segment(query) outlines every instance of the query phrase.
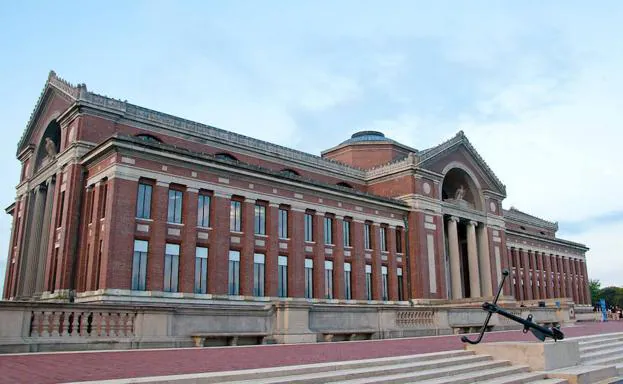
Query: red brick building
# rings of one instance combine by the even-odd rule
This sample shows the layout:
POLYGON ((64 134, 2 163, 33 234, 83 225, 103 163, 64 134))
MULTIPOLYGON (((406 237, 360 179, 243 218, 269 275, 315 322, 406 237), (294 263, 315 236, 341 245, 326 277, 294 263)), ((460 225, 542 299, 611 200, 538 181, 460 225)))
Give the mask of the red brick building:
POLYGON ((14 217, 3 298, 10 300, 66 300, 104 302, 212 302, 216 300, 265 300, 281 298, 352 301, 458 300, 493 296, 504 268, 513 270, 512 283, 505 286, 505 293, 521 301, 570 298, 577 304, 589 304, 584 245, 556 238, 557 225, 514 209, 502 210, 505 187, 462 133, 437 146, 420 151, 396 142, 377 132, 361 132, 317 156, 204 125, 89 92, 85 85, 73 86, 51 73, 18 146, 17 158, 23 163, 15 201, 6 211, 14 217))

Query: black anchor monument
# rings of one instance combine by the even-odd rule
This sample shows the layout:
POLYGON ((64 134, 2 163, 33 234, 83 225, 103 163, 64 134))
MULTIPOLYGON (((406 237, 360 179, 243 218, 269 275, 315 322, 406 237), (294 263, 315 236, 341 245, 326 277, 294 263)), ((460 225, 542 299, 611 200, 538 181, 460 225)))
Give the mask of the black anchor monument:
POLYGON ((497 302, 502 290, 504 282, 509 275, 509 272, 506 268, 503 272, 503 277, 501 281, 496 295, 492 303, 484 302, 481 308, 488 313, 477 340, 471 340, 465 336, 460 337, 462 341, 471 344, 476 344, 480 343, 486 331, 488 324, 493 313, 496 313, 507 318, 523 325, 523 333, 530 331, 541 341, 545 341, 546 338, 551 338, 555 341, 564 339, 564 335, 559 327, 555 327, 549 328, 539 325, 532 321, 533 317, 531 313, 524 319, 506 311, 498 306, 497 302))

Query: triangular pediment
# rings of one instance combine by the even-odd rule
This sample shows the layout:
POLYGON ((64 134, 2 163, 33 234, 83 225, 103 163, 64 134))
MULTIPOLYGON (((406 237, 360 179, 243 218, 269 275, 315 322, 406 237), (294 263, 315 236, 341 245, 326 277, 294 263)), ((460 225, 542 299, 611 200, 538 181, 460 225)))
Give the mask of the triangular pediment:
POLYGON ((477 178, 483 190, 487 190, 506 197, 506 190, 505 186, 497 177, 469 141, 461 130, 458 134, 451 139, 437 146, 424 150, 419 153, 419 167, 442 175, 453 164, 460 164, 470 169, 477 178))
POLYGON ((81 89, 79 85, 76 87, 57 77, 55 73, 51 71, 39 98, 35 106, 20 140, 18 144, 17 153, 18 156, 30 144, 37 145, 36 141, 37 133, 45 129, 49 121, 57 117, 71 105, 78 97, 81 89))

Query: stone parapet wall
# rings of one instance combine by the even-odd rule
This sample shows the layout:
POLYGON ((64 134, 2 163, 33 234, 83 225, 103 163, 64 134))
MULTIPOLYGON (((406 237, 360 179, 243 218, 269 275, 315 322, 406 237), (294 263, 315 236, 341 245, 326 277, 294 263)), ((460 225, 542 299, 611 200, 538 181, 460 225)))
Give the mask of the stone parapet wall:
MULTIPOLYGON (((383 304, 334 303, 310 302, 306 300, 270 301, 259 302, 240 300, 206 304, 185 304, 169 305, 166 309, 150 303, 118 304, 0 302, 0 353, 48 351, 177 347, 194 347, 197 338, 223 337, 237 340, 247 336, 265 343, 293 343, 335 340, 378 339, 455 334, 478 331, 487 314, 479 308, 451 306, 414 306, 407 303, 383 304)), ((571 319, 569 313, 574 307, 563 306, 559 308, 508 308, 511 312, 525 319, 530 313, 538 323, 547 325, 568 323, 571 319)), ((491 329, 519 329, 520 325, 494 314, 490 323, 491 329)))

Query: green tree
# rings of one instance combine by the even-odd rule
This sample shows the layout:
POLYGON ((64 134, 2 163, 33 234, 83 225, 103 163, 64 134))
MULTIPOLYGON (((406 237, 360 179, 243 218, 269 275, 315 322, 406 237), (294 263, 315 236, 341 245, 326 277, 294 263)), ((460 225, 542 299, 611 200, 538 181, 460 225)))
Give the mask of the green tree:
POLYGON ((606 305, 614 307, 616 306, 623 307, 623 288, 612 286, 606 287, 600 290, 598 294, 598 298, 602 298, 606 300, 606 305))
POLYGON ((596 305, 600 298, 600 296, 601 284, 599 280, 595 279, 589 279, 589 287, 591 295, 591 301, 593 305, 596 305))

